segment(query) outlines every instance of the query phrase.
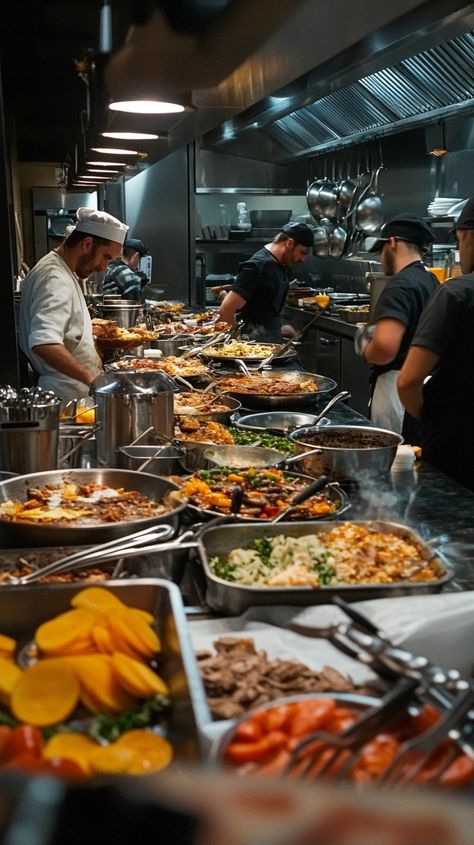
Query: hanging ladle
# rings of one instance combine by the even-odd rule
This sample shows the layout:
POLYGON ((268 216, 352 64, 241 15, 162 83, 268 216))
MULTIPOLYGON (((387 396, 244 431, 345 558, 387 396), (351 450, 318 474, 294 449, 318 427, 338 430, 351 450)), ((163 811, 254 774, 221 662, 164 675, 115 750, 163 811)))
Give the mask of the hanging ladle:
MULTIPOLYGON (((316 426, 331 408, 338 402, 351 397, 351 392, 344 390, 335 395, 324 407, 323 410, 318 413, 311 424, 311 427, 316 426)), ((270 434, 277 436, 287 436, 292 431, 302 426, 288 426, 285 428, 265 428, 265 431, 270 434)))

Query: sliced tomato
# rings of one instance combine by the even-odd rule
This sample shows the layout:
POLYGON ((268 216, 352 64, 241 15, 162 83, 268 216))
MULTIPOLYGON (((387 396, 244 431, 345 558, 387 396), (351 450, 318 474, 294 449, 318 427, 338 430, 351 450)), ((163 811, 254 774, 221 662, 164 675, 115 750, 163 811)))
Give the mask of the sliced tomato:
POLYGON ((252 719, 248 719, 240 724, 236 729, 233 738, 233 742, 256 742, 261 740, 263 736, 263 731, 260 723, 252 719))
POLYGON ((25 752, 8 760, 8 762, 4 764, 4 768, 11 768, 33 773, 39 773, 42 769, 43 760, 39 757, 29 753, 25 752))
POLYGON ((7 726, 0 726, 0 765, 6 758, 7 750, 10 738, 11 728, 7 726))
POLYGON ((250 742, 234 742, 230 743, 226 750, 225 755, 227 761, 235 765, 239 765, 244 763, 261 761, 270 757, 279 750, 285 747, 287 740, 287 735, 279 731, 275 731, 268 734, 258 742, 248 743, 250 742))
POLYGON ((299 702, 289 725, 289 732, 292 737, 297 736, 302 737, 311 732, 324 729, 336 710, 336 702, 332 699, 318 699, 299 702))
POLYGON ((474 781, 474 760, 466 755, 462 755, 458 756, 441 777, 441 784, 444 786, 455 786, 466 785, 474 781))
POLYGON ((75 761, 60 757, 53 757, 48 759, 43 759, 40 769, 41 773, 61 778, 67 780, 82 780, 87 777, 82 768, 75 761))
POLYGON ((6 761, 20 756, 24 754, 30 755, 37 758, 41 757, 42 750, 44 743, 42 735, 38 728, 27 724, 23 724, 11 729, 7 745, 4 754, 6 761))

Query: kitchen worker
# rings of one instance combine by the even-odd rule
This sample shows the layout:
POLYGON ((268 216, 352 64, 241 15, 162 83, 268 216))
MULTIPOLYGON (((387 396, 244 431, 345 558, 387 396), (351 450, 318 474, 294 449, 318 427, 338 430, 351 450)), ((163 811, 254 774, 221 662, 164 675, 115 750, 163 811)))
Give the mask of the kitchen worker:
POLYGON ((110 263, 106 271, 102 286, 103 295, 119 295, 124 299, 140 300, 142 288, 150 281, 146 275, 139 270, 140 259, 150 253, 142 240, 131 238, 125 240, 122 255, 110 263))
POLYGON ((370 416, 373 423, 379 427, 403 434, 407 442, 416 444, 419 440, 418 426, 406 413, 397 392, 397 379, 416 329, 422 311, 429 298, 439 286, 437 278, 428 270, 423 262, 423 255, 427 247, 434 239, 431 229, 419 218, 410 214, 400 214, 383 225, 380 235, 370 247, 369 252, 379 252, 384 274, 390 278, 376 302, 370 326, 359 330, 355 339, 356 350, 371 367, 370 381, 372 390, 370 416))
POLYGON ((285 302, 289 286, 288 272, 290 267, 299 262, 304 261, 314 244, 313 230, 305 223, 289 223, 284 226, 271 243, 267 244, 250 258, 239 265, 239 270, 236 280, 225 297, 220 307, 219 319, 231 325, 235 323, 236 315, 244 321, 244 332, 254 339, 280 342, 283 336, 291 337, 294 333, 293 327, 282 325, 281 312, 285 302))
POLYGON ((102 368, 94 343, 91 319, 79 281, 93 272, 104 272, 108 264, 120 254, 128 227, 110 214, 88 208, 79 208, 77 212, 77 225, 60 246, 42 257, 27 275, 23 283, 19 319, 19 338, 21 348, 30 361, 34 370, 39 376, 39 386, 51 390, 65 402, 88 395, 90 385, 102 368))
POLYGON ((421 421, 421 443, 423 459, 470 489, 474 491, 474 225, 474 196, 467 202, 456 223, 455 229, 458 241, 462 275, 449 280, 437 290, 424 309, 398 380, 399 395, 403 404, 412 416, 421 421))

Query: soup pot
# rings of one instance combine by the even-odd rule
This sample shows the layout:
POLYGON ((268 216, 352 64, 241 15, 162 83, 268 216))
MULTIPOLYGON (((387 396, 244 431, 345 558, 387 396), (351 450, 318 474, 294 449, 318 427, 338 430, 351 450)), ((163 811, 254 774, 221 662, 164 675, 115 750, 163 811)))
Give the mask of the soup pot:
POLYGON ((339 426, 321 427, 317 426, 296 429, 289 436, 290 441, 294 444, 297 454, 302 454, 300 471, 317 477, 322 474, 328 475, 332 480, 358 482, 370 477, 375 477, 388 473, 394 460, 397 448, 403 441, 401 435, 391 431, 369 426, 339 426), (305 458, 303 453, 316 447, 320 450, 320 454, 314 454, 305 458))

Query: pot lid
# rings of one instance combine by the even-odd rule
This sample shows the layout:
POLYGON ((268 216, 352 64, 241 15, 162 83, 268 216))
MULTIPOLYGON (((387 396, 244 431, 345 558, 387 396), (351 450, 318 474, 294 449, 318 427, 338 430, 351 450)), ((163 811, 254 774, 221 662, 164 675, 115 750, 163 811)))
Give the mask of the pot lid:
POLYGON ((142 373, 117 371, 113 373, 106 373, 98 376, 94 381, 90 388, 91 394, 95 396, 108 395, 126 396, 135 395, 153 395, 164 392, 174 392, 174 384, 171 378, 164 373, 157 371, 142 373))

